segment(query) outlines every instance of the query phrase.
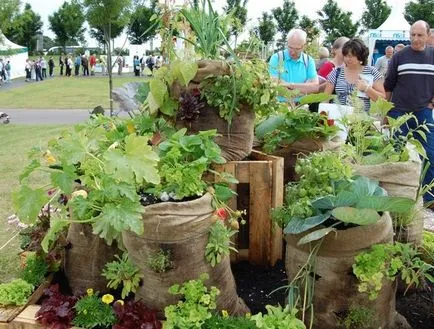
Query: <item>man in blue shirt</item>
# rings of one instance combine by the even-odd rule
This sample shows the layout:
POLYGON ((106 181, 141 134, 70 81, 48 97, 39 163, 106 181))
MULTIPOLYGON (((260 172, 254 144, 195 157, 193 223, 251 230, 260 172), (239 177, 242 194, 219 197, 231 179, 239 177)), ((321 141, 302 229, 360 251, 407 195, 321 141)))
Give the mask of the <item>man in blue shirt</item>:
POLYGON ((269 71, 271 76, 278 81, 278 83, 286 87, 291 90, 297 89, 303 94, 315 93, 318 92, 319 82, 315 66, 315 62, 313 58, 303 52, 306 42, 306 32, 300 29, 293 29, 288 33, 287 44, 287 49, 278 52, 272 55, 269 61, 269 71))

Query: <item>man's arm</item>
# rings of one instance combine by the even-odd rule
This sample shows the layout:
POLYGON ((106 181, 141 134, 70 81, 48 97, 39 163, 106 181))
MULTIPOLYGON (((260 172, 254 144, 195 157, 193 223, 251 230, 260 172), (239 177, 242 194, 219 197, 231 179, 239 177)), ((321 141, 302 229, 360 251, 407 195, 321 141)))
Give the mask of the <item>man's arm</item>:
POLYGON ((303 94, 317 93, 319 90, 319 82, 318 77, 314 77, 316 78, 311 79, 304 83, 291 83, 289 89, 296 89, 300 91, 303 94))

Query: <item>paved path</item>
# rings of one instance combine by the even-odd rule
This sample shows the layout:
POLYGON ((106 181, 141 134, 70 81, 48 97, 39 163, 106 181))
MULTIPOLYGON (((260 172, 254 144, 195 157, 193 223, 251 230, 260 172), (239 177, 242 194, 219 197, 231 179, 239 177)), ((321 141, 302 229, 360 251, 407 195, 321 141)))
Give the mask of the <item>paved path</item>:
MULTIPOLYGON (((89 114, 88 110, 72 109, 1 109, 0 108, 0 112, 6 112, 10 117, 10 123, 13 124, 73 124, 85 121, 89 118, 89 114)), ((126 112, 121 112, 119 115, 120 117, 127 116, 126 112)), ((110 114, 109 111, 105 111, 107 116, 110 114)))

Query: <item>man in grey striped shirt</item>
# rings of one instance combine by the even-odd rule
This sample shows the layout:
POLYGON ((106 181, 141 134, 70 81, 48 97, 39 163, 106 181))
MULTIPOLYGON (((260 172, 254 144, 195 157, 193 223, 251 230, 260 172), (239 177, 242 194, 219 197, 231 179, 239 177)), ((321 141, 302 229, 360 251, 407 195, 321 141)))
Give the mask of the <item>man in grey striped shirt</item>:
MULTIPOLYGON (((410 129, 416 128, 418 124, 427 123, 434 124, 433 115, 434 89, 434 48, 427 45, 430 35, 430 26, 424 21, 421 20, 416 22, 411 26, 410 33, 411 46, 403 49, 394 55, 389 64, 388 70, 384 84, 387 99, 392 101, 395 107, 387 114, 391 117, 396 118, 406 113, 410 113, 414 114, 418 122, 411 120, 407 122, 410 129)), ((426 134, 427 140, 423 140, 419 134, 415 134, 414 137, 418 138, 426 150, 427 156, 431 164, 423 180, 423 185, 431 183, 434 179, 434 126, 428 126, 429 132, 426 134)), ((431 192, 424 195, 424 201, 429 202, 434 200, 434 188, 431 192)), ((403 135, 408 133, 408 129, 405 125, 401 127, 403 135)))

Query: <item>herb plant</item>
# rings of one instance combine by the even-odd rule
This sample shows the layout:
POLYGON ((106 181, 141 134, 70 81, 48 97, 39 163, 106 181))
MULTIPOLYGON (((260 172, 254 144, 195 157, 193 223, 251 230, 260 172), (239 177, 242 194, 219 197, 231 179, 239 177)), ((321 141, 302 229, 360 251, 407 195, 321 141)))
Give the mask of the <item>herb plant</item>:
POLYGON ((21 279, 29 283, 35 287, 39 286, 43 281, 45 277, 48 272, 48 266, 44 259, 34 254, 31 254, 27 256, 25 265, 20 274, 21 279))
POLYGON ((290 183, 286 186, 285 203, 283 207, 277 208, 273 211, 272 218, 279 226, 284 227, 288 224, 291 218, 307 218, 314 215, 314 210, 311 203, 317 198, 328 195, 333 193, 333 181, 348 180, 353 174, 350 164, 343 161, 339 155, 330 151, 313 153, 305 158, 299 158, 296 163, 295 170, 300 177, 299 182, 290 183))
POLYGON ((255 321, 257 328, 268 329, 278 329, 282 328, 301 329, 307 329, 303 322, 296 317, 297 311, 295 308, 291 309, 288 305, 284 308, 280 305, 276 306, 266 305, 267 313, 263 315, 261 312, 251 317, 252 320, 255 321))
POLYGON ((25 305, 29 297, 32 293, 34 289, 34 286, 27 282, 22 279, 16 279, 7 283, 0 284, 0 306, 14 306, 25 305))
POLYGON ((396 244, 380 244, 372 246, 370 250, 361 253, 355 257, 355 262, 353 265, 353 271, 360 282, 358 287, 359 291, 368 294, 370 300, 376 299, 381 288, 384 280, 388 280, 393 281, 398 275, 409 286, 414 285, 418 286, 423 277, 427 278, 429 281, 434 282, 434 277, 428 272, 434 270, 433 266, 426 263, 419 258, 419 252, 410 244, 394 243, 396 244))
POLYGON ((117 318, 117 323, 113 325, 112 329, 136 329, 140 328, 147 329, 162 329, 162 324, 160 320, 158 320, 156 311, 150 309, 145 306, 143 302, 139 300, 140 301, 130 301, 123 303, 119 301, 114 303, 113 308, 117 318))
POLYGON ((206 320, 211 318, 211 311, 216 309, 216 298, 220 291, 216 287, 212 287, 209 289, 204 285, 204 281, 208 279, 208 274, 202 274, 198 280, 191 280, 184 283, 181 286, 177 284, 170 287, 169 292, 176 295, 181 295, 182 299, 175 305, 169 305, 164 309, 166 320, 164 327, 166 329, 183 329, 202 328, 202 327, 206 320))
POLYGON ((322 197, 312 201, 313 215, 306 218, 294 217, 290 219, 284 231, 285 233, 296 234, 308 231, 328 221, 326 227, 315 230, 299 240, 298 244, 303 244, 320 239, 331 232, 336 231, 336 227, 344 228, 350 225, 368 225, 377 222, 381 217, 378 212, 392 211, 397 212, 407 212, 414 204, 414 200, 402 197, 388 197, 386 191, 379 186, 378 182, 372 181, 366 177, 360 176, 353 179, 355 180, 335 182, 332 194, 322 197))
POLYGON ((74 307, 76 312, 76 315, 73 321, 73 325, 87 329, 96 328, 110 328, 116 321, 116 317, 113 311, 111 306, 109 305, 113 299, 112 295, 104 295, 101 299, 96 295, 92 293, 88 293, 88 294, 80 298, 77 302, 74 307), (112 297, 106 300, 105 296, 110 296, 112 297))
POLYGON ((45 295, 49 298, 44 299, 40 308, 36 314, 36 321, 41 324, 42 328, 68 329, 72 327, 72 322, 75 315, 74 306, 78 298, 74 296, 67 296, 60 293, 59 284, 54 284, 44 291, 45 295))
POLYGON ((134 294, 139 286, 140 281, 143 276, 140 272, 139 268, 128 258, 128 253, 123 253, 122 258, 117 255, 115 255, 116 260, 112 262, 107 263, 104 268, 102 274, 108 281, 107 287, 115 289, 122 285, 121 297, 124 298, 130 294, 132 291, 134 294))
POLYGON ((171 255, 170 250, 164 251, 166 250, 160 249, 158 251, 151 255, 150 256, 148 260, 148 265, 154 272, 159 273, 163 273, 172 268, 173 264, 171 260, 171 255))
POLYGON ((218 220, 211 226, 210 230, 208 242, 206 246, 205 253, 206 260, 214 267, 221 262, 222 259, 226 256, 228 256, 231 250, 237 252, 235 248, 231 246, 234 243, 229 239, 238 232, 226 226, 222 220, 218 220))
POLYGON ((202 328, 205 329, 256 329, 257 327, 254 321, 249 318, 245 317, 238 317, 222 316, 212 315, 212 317, 206 320, 202 328))
POLYGON ((375 315, 374 310, 363 307, 359 307, 351 306, 347 314, 342 320, 338 321, 340 324, 339 328, 346 329, 377 329, 378 327, 374 322, 375 315))

